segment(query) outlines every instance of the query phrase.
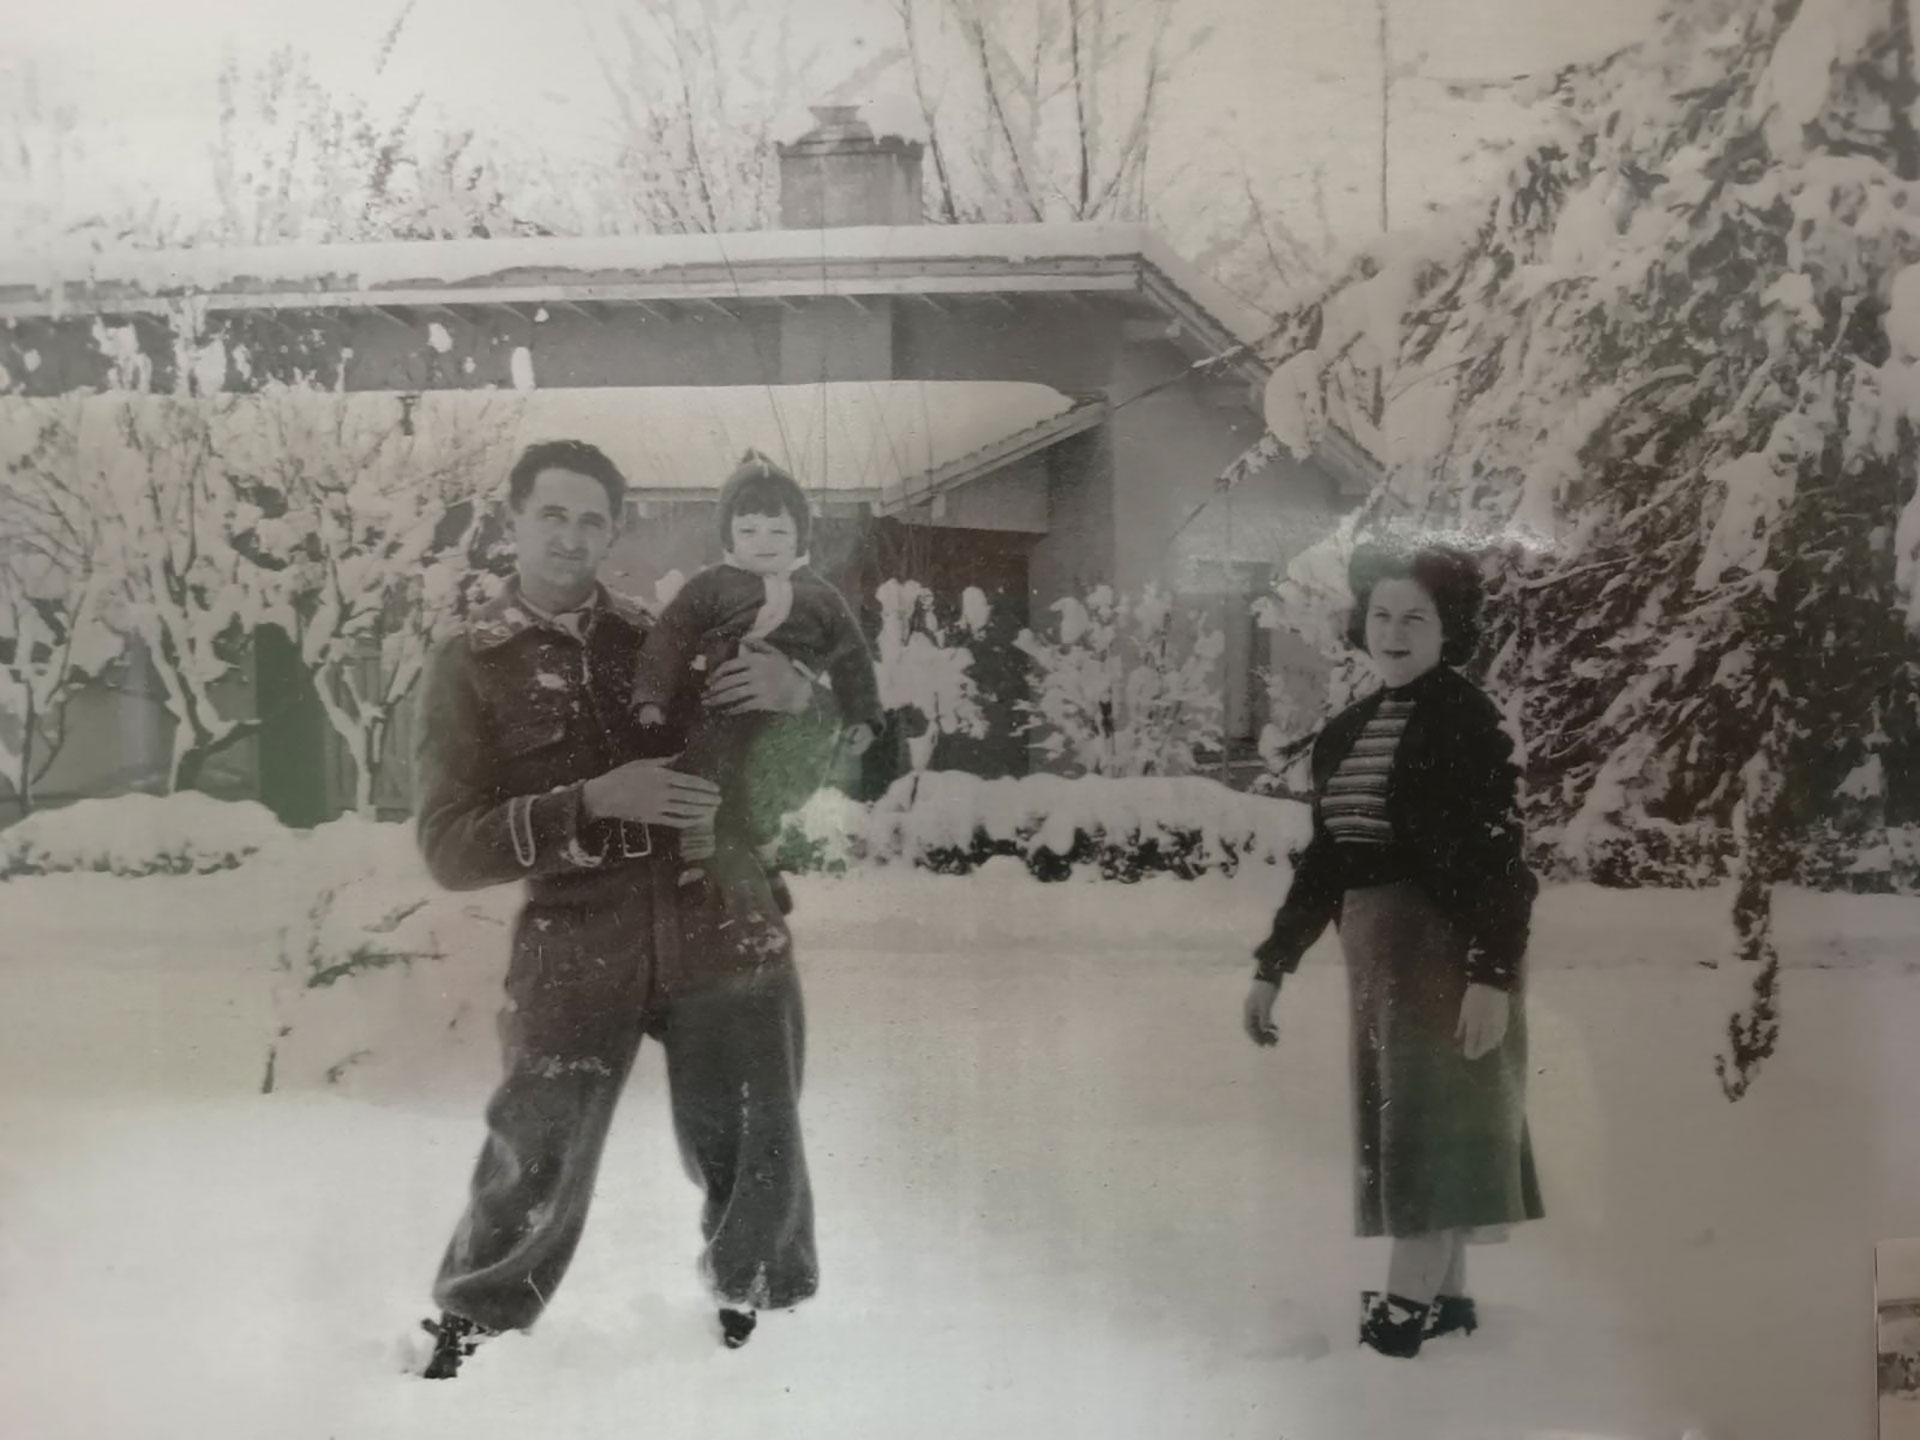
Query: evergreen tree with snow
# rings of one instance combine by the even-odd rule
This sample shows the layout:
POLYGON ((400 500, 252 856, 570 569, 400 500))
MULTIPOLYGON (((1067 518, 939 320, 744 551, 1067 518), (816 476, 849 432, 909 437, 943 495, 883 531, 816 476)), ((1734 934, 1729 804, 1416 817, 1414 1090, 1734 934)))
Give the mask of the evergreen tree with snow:
MULTIPOLYGON (((1482 658, 1493 693, 1510 698, 1529 740, 1531 833, 1577 871, 1668 883, 1723 869, 1735 881, 1735 954, 1757 968, 1748 1008, 1730 1023, 1721 1082, 1737 1098, 1776 1041, 1778 960, 1770 931, 1774 886, 1858 869, 1891 882, 1886 829, 1920 819, 1920 655, 1913 636, 1920 516, 1913 511, 1920 372, 1920 170, 1913 20, 1908 0, 1703 0, 1670 6, 1650 41, 1552 79, 1550 127, 1493 199, 1418 240, 1397 236, 1363 257, 1340 283, 1295 308, 1276 332, 1272 438, 1304 448, 1332 420, 1373 442, 1387 469, 1357 525, 1403 524, 1478 540, 1487 548, 1492 622, 1482 658)), ((1315 630, 1335 603, 1322 555, 1282 585, 1277 608, 1315 630)))

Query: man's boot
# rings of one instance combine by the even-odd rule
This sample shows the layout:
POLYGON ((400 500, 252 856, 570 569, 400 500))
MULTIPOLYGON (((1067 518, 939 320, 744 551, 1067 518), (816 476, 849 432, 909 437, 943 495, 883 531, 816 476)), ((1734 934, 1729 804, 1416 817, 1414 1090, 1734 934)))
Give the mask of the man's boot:
POLYGON ((496 1336, 499 1332, 451 1312, 443 1312, 439 1320, 422 1320, 421 1327, 435 1338, 434 1351, 422 1372, 422 1379, 448 1379, 456 1377, 462 1363, 474 1353, 481 1343, 496 1336))
POLYGON ((753 1310, 727 1307, 719 1309, 719 1319, 724 1346, 730 1349, 739 1349, 747 1343, 757 1325, 757 1315, 753 1310))

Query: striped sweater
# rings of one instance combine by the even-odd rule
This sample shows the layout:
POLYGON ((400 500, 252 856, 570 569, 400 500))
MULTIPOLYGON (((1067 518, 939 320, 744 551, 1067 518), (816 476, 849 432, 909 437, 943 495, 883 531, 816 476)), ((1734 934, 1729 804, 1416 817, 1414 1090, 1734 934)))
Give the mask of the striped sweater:
POLYGON ((1395 755, 1415 702, 1387 696, 1380 705, 1324 787, 1321 804, 1323 822, 1329 835, 1340 844, 1382 846, 1392 844, 1393 832, 1387 817, 1388 782, 1395 755))

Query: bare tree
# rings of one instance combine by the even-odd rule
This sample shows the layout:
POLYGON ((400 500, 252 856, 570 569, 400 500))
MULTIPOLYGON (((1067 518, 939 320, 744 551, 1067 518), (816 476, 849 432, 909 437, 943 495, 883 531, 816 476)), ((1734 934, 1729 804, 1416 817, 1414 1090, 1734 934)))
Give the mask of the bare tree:
MULTIPOLYGON (((139 203, 125 194, 76 202, 74 184, 85 172, 87 157, 76 106, 61 99, 57 89, 30 61, 0 65, 0 224, 0 250, 15 257, 57 253, 64 257, 80 249, 125 243, 147 235, 156 244, 179 238, 177 223, 155 199, 139 203)), ((0 388, 5 388, 7 378, 0 373, 0 388)))
POLYGON ((1148 147, 1169 75, 1207 37, 1205 31, 1176 41, 1173 0, 1124 5, 1114 0, 1045 0, 1020 5, 1011 0, 895 0, 916 100, 927 125, 941 220, 1142 219, 1148 207, 1148 147))
MULTIPOLYGON (((530 183, 539 170, 538 156, 510 157, 471 131, 434 126, 425 119, 420 94, 385 112, 360 96, 338 93, 316 78, 306 54, 284 46, 253 67, 229 57, 218 74, 218 132, 210 154, 218 213, 197 238, 235 244, 481 237, 546 229, 528 213, 539 210, 544 188, 530 183), (533 192, 531 205, 521 196, 523 180, 533 192)), ((383 37, 375 67, 377 74, 397 42, 411 8, 406 7, 383 37)))
POLYGON ((821 85, 818 52, 795 46, 790 4, 755 0, 631 0, 618 18, 620 47, 612 58, 601 57, 602 71, 616 104, 620 125, 617 193, 600 199, 611 208, 594 228, 663 233, 714 232, 764 228, 774 223, 777 205, 776 141, 780 124, 821 85))

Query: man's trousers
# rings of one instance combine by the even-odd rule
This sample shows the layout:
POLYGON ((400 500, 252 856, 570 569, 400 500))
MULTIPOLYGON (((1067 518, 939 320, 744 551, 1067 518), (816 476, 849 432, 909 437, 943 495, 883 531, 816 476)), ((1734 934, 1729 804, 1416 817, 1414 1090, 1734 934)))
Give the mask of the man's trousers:
POLYGON ((702 1269, 719 1304, 781 1309, 812 1296, 818 1283, 811 1196, 797 1113, 805 1047, 802 999, 789 948, 770 934, 763 961, 689 985, 660 984, 612 958, 635 943, 601 917, 554 914, 530 905, 520 920, 500 1029, 506 1075, 487 1107, 488 1134, 473 1177, 469 1202, 443 1260, 433 1293, 441 1308, 496 1330, 529 1328, 552 1298, 581 1239, 610 1122, 643 1036, 653 1035, 665 1048, 673 1121, 687 1169, 705 1189, 702 1269))

